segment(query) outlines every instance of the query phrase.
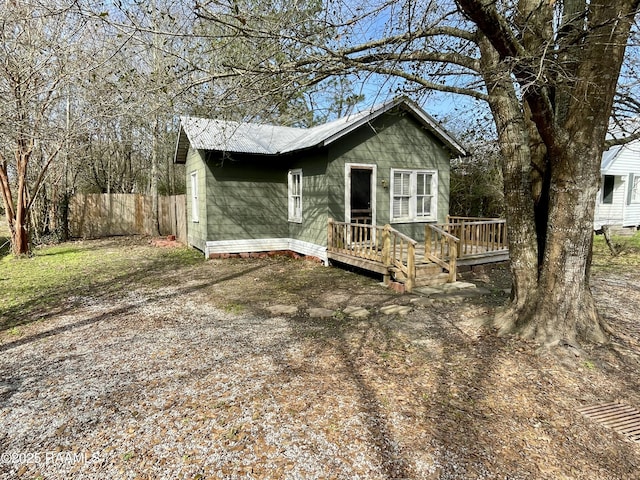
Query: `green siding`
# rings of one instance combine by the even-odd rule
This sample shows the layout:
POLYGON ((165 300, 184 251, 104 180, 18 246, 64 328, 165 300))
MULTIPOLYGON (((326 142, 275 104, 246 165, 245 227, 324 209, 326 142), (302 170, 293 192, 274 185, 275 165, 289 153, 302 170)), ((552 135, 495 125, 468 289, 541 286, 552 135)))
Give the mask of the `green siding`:
POLYGON ((206 194, 207 176, 208 172, 205 166, 203 159, 204 152, 200 152, 189 148, 185 165, 187 181, 186 183, 187 215, 187 229, 188 243, 204 252, 207 238, 207 213, 206 194), (192 201, 193 195, 191 181, 191 174, 197 172, 198 186, 199 220, 194 222, 192 216, 192 201))
POLYGON ((211 241, 274 238, 291 238, 319 245, 326 245, 327 208, 326 177, 326 153, 316 152, 277 160, 266 158, 242 159, 238 161, 211 159, 207 161, 208 170, 207 185, 207 219, 208 231, 207 240, 211 241), (302 191, 303 213, 302 223, 288 222, 288 170, 302 168, 303 187, 302 191))
POLYGON ((292 163, 290 168, 302 168, 303 187, 302 192, 303 223, 289 222, 289 237, 318 245, 325 246, 327 239, 327 223, 328 219, 326 170, 327 166, 326 151, 303 155, 292 163))
MULTIPOLYGON (((383 225, 390 222, 390 187, 383 188, 383 181, 390 185, 391 168, 438 170, 438 195, 437 214, 438 222, 445 222, 449 207, 449 193, 450 169, 449 154, 435 137, 410 116, 393 114, 386 114, 374 121, 371 126, 360 129, 330 148, 329 157, 331 161, 327 174, 329 198, 328 207, 330 216, 341 222, 345 219, 344 195, 345 182, 344 175, 346 163, 377 164, 376 194, 376 224, 383 225)), ((424 223, 392 223, 393 227, 417 240, 424 239, 424 223)))
MULTIPOLYGON (((389 186, 391 168, 438 170, 438 221, 445 222, 449 204, 449 155, 437 139, 410 116, 389 113, 332 144, 329 148, 303 152, 278 158, 254 156, 246 156, 233 159, 208 158, 203 162, 204 153, 189 151, 187 159, 187 209, 191 211, 190 173, 197 170, 201 185, 200 198, 200 223, 189 222, 189 242, 204 251, 205 241, 237 240, 270 238, 290 238, 318 245, 326 245, 327 223, 328 216, 342 222, 345 217, 345 163, 377 164, 376 197, 377 225, 389 224, 390 212, 390 187, 383 188, 383 180, 389 186), (287 174, 289 169, 302 169, 303 183, 302 197, 303 217, 302 223, 288 222, 288 195, 287 174)), ((419 240, 423 239, 424 223, 393 223, 395 228, 419 240)))
POLYGON ((260 161, 250 161, 236 162, 228 160, 221 164, 216 161, 208 161, 209 172, 207 187, 207 217, 208 233, 207 240, 212 241, 269 238, 288 238, 287 205, 287 171, 282 168, 274 168, 269 166, 269 159, 260 159, 260 161))

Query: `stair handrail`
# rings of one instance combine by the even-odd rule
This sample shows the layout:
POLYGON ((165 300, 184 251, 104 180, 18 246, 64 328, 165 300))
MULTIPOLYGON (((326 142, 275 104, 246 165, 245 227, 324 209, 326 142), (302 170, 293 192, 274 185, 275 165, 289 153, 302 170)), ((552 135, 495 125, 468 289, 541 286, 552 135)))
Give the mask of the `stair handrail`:
POLYGON ((374 225, 359 223, 338 222, 329 217, 328 221, 327 240, 327 251, 345 254, 364 259, 374 261, 381 261, 380 253, 381 247, 381 243, 383 239, 382 228, 374 225))
POLYGON ((457 273, 457 261, 460 239, 434 224, 425 224, 425 260, 433 262, 437 264, 448 271, 448 282, 452 282, 456 281, 457 273), (432 240, 434 233, 440 240, 440 249, 435 248, 432 240))
POLYGON ((405 290, 410 293, 415 285, 416 277, 416 251, 417 241, 397 230, 387 223, 383 230, 383 244, 389 246, 388 252, 383 252, 383 256, 387 261, 386 265, 389 267, 394 267, 401 271, 405 277, 405 290), (406 245, 406 265, 404 261, 405 251, 406 245), (385 244, 385 235, 388 240, 385 244))

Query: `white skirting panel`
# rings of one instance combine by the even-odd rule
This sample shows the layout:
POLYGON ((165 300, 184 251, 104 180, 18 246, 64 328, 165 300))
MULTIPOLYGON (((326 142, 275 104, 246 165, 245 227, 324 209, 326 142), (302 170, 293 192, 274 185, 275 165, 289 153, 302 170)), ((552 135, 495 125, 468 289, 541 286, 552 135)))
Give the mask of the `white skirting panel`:
POLYGON ((323 261, 326 265, 328 263, 326 247, 311 243, 289 238, 269 238, 263 239, 226 240, 220 241, 206 241, 205 256, 208 258, 211 254, 234 253, 247 253, 289 250, 304 255, 317 257, 323 261))

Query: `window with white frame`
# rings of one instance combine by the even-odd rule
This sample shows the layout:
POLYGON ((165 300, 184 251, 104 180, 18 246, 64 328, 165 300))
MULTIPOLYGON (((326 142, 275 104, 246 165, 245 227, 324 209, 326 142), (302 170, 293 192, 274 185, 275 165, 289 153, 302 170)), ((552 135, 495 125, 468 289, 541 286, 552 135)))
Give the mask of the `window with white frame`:
POLYGON ((391 220, 396 221, 415 222, 437 220, 437 171, 391 169, 392 180, 391 185, 391 220))
POLYGON ((292 222, 302 223, 302 169, 296 169, 294 170, 290 170, 288 174, 288 220, 292 222))
POLYGON ((420 218, 427 217, 432 217, 433 193, 432 187, 433 179, 433 174, 424 172, 416 172, 416 216, 420 218))
POLYGON ((191 204, 192 222, 199 222, 199 212, 198 189, 198 176, 197 171, 193 171, 190 176, 191 180, 191 204))
POLYGON ((602 183, 602 193, 601 204, 612 204, 614 195, 615 183, 615 176, 611 175, 604 175, 602 183))
POLYGON ((630 180, 631 180, 629 188, 630 188, 630 203, 640 203, 640 174, 630 174, 630 180))

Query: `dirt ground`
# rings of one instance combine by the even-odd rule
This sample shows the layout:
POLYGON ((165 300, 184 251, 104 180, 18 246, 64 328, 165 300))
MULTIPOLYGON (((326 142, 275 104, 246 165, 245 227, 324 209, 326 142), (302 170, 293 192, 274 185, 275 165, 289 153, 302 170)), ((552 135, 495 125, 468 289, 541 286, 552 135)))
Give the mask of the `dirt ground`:
MULTIPOLYGON (((20 336, 0 333, 0 478, 180 479, 640 479, 640 445, 580 415, 578 407, 618 400, 640 409, 640 272, 596 273, 592 283, 601 312, 619 333, 607 347, 586 347, 587 357, 536 354, 536 345, 512 338, 500 338, 484 323, 507 300, 508 274, 504 267, 485 268, 464 274, 465 278, 487 289, 484 294, 468 298, 398 295, 380 285, 379 280, 302 260, 273 258, 214 260, 159 275, 152 269, 121 292, 71 295, 38 321, 24 327, 20 336), (391 304, 412 306, 407 315, 384 315, 380 308, 391 304), (369 317, 353 319, 343 311, 351 305, 367 308, 369 317), (273 316, 268 308, 277 305, 298 306, 297 313, 273 316), (333 314, 322 319, 309 315, 312 308, 328 308, 333 314)), ((122 245, 139 250, 142 259, 151 245, 122 245)))

